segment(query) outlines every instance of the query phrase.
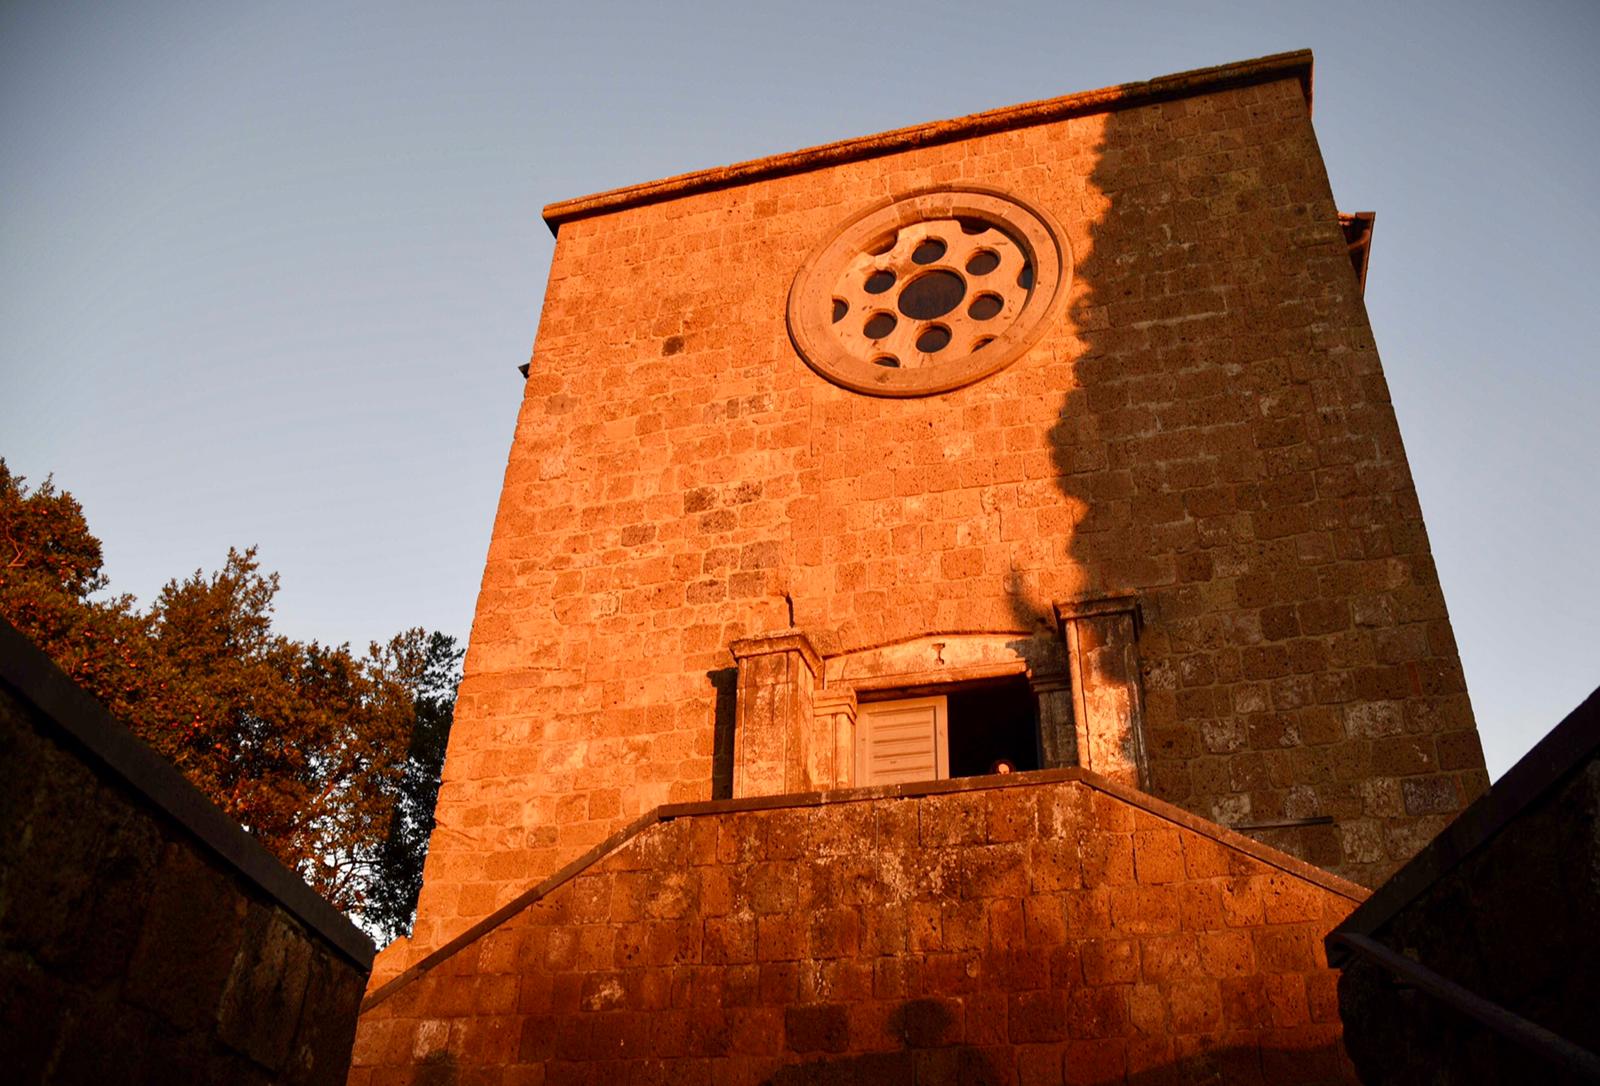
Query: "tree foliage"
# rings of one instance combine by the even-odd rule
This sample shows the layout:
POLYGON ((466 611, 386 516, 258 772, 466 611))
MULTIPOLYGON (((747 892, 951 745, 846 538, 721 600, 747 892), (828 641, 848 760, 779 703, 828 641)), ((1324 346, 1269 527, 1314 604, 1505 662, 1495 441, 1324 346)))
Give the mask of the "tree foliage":
POLYGON ((109 596, 101 545, 90 531, 79 503, 48 480, 31 491, 0 462, 0 613, 33 640, 75 680, 336 906, 359 913, 371 928, 391 936, 410 928, 462 657, 453 638, 412 628, 359 656, 348 647, 296 641, 273 632, 272 613, 279 577, 261 570, 255 549, 230 550, 222 569, 168 582, 148 609, 140 610, 130 595, 109 596))
POLYGON ((454 638, 435 631, 427 635, 415 628, 391 641, 388 651, 398 671, 406 676, 413 693, 413 722, 407 752, 395 788, 395 801, 387 833, 374 860, 374 875, 363 911, 364 922, 389 938, 409 932, 421 888, 423 857, 434 825, 434 815, 463 655, 454 638))

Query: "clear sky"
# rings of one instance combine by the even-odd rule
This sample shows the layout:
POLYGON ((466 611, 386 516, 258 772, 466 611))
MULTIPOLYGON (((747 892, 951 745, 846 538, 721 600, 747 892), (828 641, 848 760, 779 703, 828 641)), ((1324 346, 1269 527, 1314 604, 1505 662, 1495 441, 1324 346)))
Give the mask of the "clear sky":
POLYGON ((230 545, 260 544, 264 566, 282 572, 278 627, 296 637, 362 643, 414 624, 467 634, 553 244, 537 212, 553 200, 884 129, 1296 48, 1316 51, 1316 127, 1340 207, 1378 212, 1367 297, 1494 775, 1500 774, 1600 680, 1599 346, 1594 259, 1600 244, 1600 5, 1588 0, 1481 3, 854 3, 162 3, 135 4, 0 4, 0 457, 35 482, 51 472, 84 503, 116 587, 147 601, 168 578, 220 565, 230 545))

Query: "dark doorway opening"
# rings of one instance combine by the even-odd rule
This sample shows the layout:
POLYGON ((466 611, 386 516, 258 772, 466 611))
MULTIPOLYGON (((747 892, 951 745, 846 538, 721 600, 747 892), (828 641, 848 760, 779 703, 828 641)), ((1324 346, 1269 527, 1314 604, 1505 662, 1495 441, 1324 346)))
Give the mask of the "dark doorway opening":
POLYGON ((1038 769, 1040 764, 1036 698, 1025 676, 966 687, 950 692, 948 698, 949 776, 954 777, 984 775, 997 771, 997 764, 1004 762, 1017 772, 1038 769))

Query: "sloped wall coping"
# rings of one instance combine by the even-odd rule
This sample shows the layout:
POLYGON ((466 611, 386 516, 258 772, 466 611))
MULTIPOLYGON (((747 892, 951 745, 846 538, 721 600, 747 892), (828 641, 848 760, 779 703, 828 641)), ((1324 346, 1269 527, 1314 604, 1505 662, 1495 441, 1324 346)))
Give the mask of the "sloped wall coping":
POLYGON ((701 170, 548 204, 541 215, 554 235, 563 222, 708 191, 1000 131, 1256 84, 1291 78, 1299 80, 1309 108, 1312 100, 1312 51, 1300 50, 1036 101, 830 143, 717 168, 701 170))
POLYGON ((1554 791, 1568 776, 1600 751, 1600 689, 1596 689, 1494 784, 1344 920, 1329 936, 1326 948, 1331 964, 1337 965, 1350 954, 1335 938, 1339 934, 1371 935, 1481 847, 1487 844, 1526 809, 1554 791))
POLYGON ((1354 902, 1365 900, 1367 889, 1180 808, 1080 768, 1061 769, 787 795, 761 796, 667 805, 654 808, 448 942, 370 994, 361 1004, 364 1012, 381 1003, 625 845, 655 825, 681 818, 781 809, 803 808, 1074 782, 1106 794, 1354 902))
POLYGON ((101 704, 74 683, 52 660, 9 622, 0 617, 0 680, 36 709, 60 739, 83 754, 93 766, 121 782, 151 806, 174 821, 222 862, 318 935, 363 971, 370 971, 375 951, 372 941, 210 801, 174 767, 116 719, 101 704))

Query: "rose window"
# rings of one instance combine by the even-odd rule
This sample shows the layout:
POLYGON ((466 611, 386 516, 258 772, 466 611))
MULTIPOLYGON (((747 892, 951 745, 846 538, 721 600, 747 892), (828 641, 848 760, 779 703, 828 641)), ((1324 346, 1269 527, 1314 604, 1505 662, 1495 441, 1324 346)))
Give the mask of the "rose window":
POLYGON ((825 377, 855 391, 894 396, 924 395, 954 389, 994 373, 1019 357, 1039 336, 1069 274, 1065 246, 1043 214, 1006 195, 982 190, 939 190, 912 195, 872 209, 850 220, 806 262, 796 279, 788 304, 791 333, 805 361, 825 377))

